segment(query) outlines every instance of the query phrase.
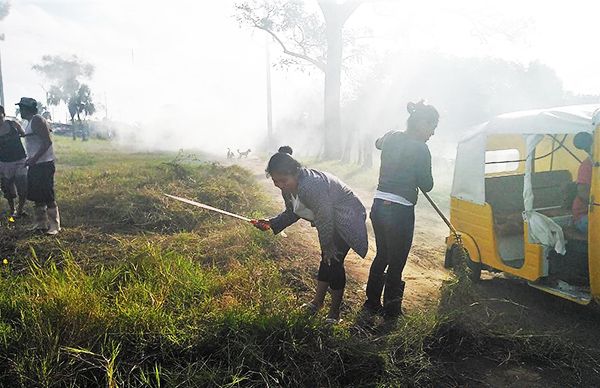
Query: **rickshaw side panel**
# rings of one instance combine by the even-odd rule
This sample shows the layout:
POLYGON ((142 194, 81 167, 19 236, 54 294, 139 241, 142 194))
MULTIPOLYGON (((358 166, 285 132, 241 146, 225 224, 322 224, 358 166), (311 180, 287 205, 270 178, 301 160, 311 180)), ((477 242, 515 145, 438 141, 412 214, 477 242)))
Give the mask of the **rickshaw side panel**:
POLYGON ((590 285, 591 293, 595 300, 600 302, 600 204, 600 168, 597 163, 600 161, 600 125, 595 130, 594 136, 593 157, 593 170, 590 197, 592 203, 589 208, 588 245, 588 260, 590 280, 590 285))
MULTIPOLYGON (((480 205, 453 197, 451 199, 451 222, 460 233, 465 234, 472 238, 476 246, 480 259, 481 263, 489 267, 532 281, 536 280, 543 275, 544 269, 542 265, 542 247, 536 244, 530 244, 525 239, 525 260, 524 265, 520 268, 510 267, 503 262, 498 252, 497 245, 497 241, 494 226, 492 207, 488 204, 480 205)), ((476 257, 474 250, 467 246, 469 253, 472 258, 476 257)))
POLYGON ((548 269, 545 263, 543 246, 539 244, 529 242, 528 222, 524 222, 524 264, 519 270, 519 276, 531 281, 535 281, 541 277, 548 275, 548 269))
POLYGON ((476 249, 466 247, 469 252, 470 257, 475 260, 478 256, 483 264, 488 264, 483 260, 493 254, 496 246, 496 242, 493 233, 489 233, 493 230, 493 220, 489 204, 481 205, 451 197, 451 208, 450 212, 451 222, 460 233, 468 235, 476 245, 476 249))

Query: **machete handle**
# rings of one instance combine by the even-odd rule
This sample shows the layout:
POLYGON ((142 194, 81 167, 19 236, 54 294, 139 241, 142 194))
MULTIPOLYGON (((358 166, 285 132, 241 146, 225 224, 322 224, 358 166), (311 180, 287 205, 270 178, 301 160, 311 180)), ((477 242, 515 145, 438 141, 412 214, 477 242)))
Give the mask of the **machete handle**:
POLYGON ((270 229, 270 225, 269 221, 263 220, 259 220, 253 219, 249 222, 257 228, 263 231, 266 231, 270 229))

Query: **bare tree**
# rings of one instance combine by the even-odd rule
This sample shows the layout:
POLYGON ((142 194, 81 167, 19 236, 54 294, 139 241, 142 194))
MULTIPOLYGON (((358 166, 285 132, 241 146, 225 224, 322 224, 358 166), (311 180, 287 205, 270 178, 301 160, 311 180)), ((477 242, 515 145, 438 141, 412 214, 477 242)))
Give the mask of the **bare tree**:
POLYGON ((303 1, 267 0, 244 1, 236 4, 238 22, 266 32, 280 45, 286 58, 281 61, 283 65, 302 66, 306 64, 312 65, 324 73, 324 159, 339 159, 342 154, 343 143, 342 139, 340 106, 341 88, 341 77, 344 46, 350 38, 344 35, 344 25, 348 19, 364 0, 355 0, 338 1, 330 0, 316 0, 321 14, 307 10, 303 1))

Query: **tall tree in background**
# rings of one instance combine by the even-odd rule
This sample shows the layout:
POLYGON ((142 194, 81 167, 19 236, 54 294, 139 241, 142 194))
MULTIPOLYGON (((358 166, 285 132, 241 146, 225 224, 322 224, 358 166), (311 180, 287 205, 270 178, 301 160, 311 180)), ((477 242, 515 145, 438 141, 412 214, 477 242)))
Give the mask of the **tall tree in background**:
POLYGON ((60 104, 65 103, 69 111, 72 123, 75 124, 75 117, 81 125, 81 113, 86 117, 94 113, 96 109, 92 99, 92 93, 90 87, 86 84, 81 82, 82 79, 90 79, 94 71, 94 66, 81 60, 76 56, 66 57, 46 55, 41 58, 41 63, 33 66, 33 69, 37 71, 52 83, 46 93, 47 104, 55 106, 60 104))
POLYGON ((237 3, 236 7, 238 11, 237 18, 240 23, 266 32, 280 45, 285 55, 281 65, 303 66, 308 63, 324 73, 324 147, 323 158, 328 159, 339 159, 342 154, 343 143, 342 139, 340 106, 341 88, 341 79, 344 45, 351 39, 343 34, 344 24, 363 1, 357 0, 336 1, 332 0, 316 0, 322 15, 306 9, 303 1, 268 0, 256 0, 237 3))

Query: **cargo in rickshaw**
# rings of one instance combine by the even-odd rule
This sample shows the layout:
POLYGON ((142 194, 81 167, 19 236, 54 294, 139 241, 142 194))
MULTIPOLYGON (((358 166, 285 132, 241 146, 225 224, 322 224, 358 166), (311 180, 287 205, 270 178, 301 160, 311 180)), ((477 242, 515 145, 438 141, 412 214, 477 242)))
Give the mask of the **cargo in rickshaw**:
MULTIPOLYGON (((501 115, 474 128, 459 142, 451 198, 451 222, 458 231, 468 255, 467 262, 471 278, 478 279, 482 269, 497 272, 503 272, 525 280, 534 287, 581 304, 600 299, 600 179, 599 170, 600 150, 600 104, 592 104, 517 112, 501 115), (589 201, 587 235, 574 228, 571 208, 572 192, 580 164, 589 156, 592 161, 592 176, 589 201), (591 155, 573 146, 574 137, 582 131, 594 135, 591 155)), ((454 236, 448 236, 447 241, 446 264, 449 268, 459 256, 454 236)))

